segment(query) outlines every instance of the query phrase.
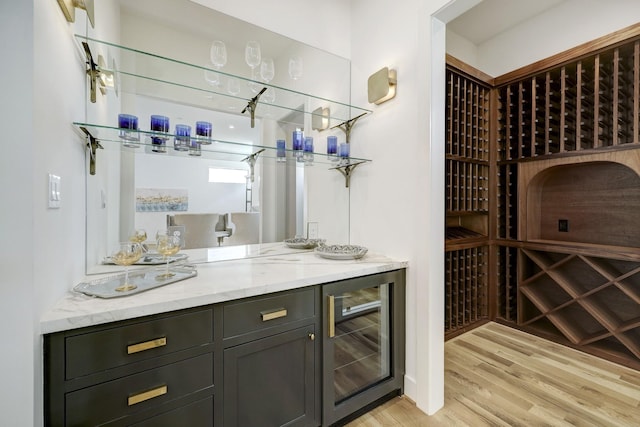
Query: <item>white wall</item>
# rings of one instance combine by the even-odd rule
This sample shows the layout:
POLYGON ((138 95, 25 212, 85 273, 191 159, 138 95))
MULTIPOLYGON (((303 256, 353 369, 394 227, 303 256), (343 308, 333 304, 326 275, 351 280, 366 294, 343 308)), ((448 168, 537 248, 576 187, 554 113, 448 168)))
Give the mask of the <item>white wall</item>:
POLYGON ((351 203, 352 243, 365 245, 374 251, 409 260, 407 288, 407 331, 405 392, 424 410, 432 414, 443 404, 443 281, 441 277, 443 261, 443 161, 432 153, 442 149, 443 141, 430 140, 429 125, 431 111, 429 82, 430 16, 446 1, 404 1, 401 7, 392 7, 384 0, 353 0, 352 5, 352 102, 356 105, 367 105, 367 80, 369 75, 385 66, 396 69, 398 82, 397 97, 374 108, 373 115, 363 120, 354 128, 352 153, 374 160, 371 164, 356 171, 352 179, 351 203))
POLYGON ((37 331, 37 314, 33 304, 36 294, 33 282, 34 270, 33 250, 34 246, 33 217, 34 167, 33 157, 36 152, 33 128, 33 90, 31 86, 33 74, 33 2, 1 2, 0 7, 0 38, 4 41, 0 46, 0 57, 5 58, 0 69, 0 79, 5 82, 0 103, 0 126, 6 131, 0 162, 0 199, 2 203, 0 210, 0 232, 3 242, 0 252, 0 264, 3 274, 0 279, 0 333, 3 338, 0 373, 5 385, 0 390, 0 410, 4 422, 10 425, 31 425, 34 421, 34 406, 39 399, 36 394, 38 378, 34 373, 39 370, 37 331), (6 139, 9 128, 14 136, 6 139))
POLYGON ((197 3, 207 6, 224 13, 302 42, 328 51, 345 58, 351 58, 350 29, 350 1, 338 0, 325 0, 318 2, 301 2, 297 0, 278 0, 276 7, 273 2, 266 2, 259 0, 230 1, 226 0, 191 0, 197 3))

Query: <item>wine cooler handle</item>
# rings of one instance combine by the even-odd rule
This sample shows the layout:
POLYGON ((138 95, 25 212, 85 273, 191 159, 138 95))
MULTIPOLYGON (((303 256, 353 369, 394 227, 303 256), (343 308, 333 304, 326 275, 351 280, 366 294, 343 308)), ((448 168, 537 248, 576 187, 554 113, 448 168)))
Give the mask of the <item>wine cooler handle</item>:
POLYGON ((328 317, 328 337, 331 338, 335 336, 335 297, 332 295, 327 295, 328 317))

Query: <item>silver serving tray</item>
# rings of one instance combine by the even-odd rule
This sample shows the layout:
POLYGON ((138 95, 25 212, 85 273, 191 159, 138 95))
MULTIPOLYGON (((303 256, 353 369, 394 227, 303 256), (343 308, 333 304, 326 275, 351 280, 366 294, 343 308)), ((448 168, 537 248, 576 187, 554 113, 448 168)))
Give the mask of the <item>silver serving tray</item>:
POLYGON ((113 298, 127 296, 135 294, 197 276, 197 270, 192 266, 175 266, 168 269, 175 276, 165 279, 158 280, 156 276, 163 274, 166 270, 162 268, 133 271, 129 272, 128 282, 136 287, 130 290, 115 290, 124 285, 125 274, 123 273, 87 282, 80 283, 73 288, 74 291, 90 296, 102 298, 113 298))
POLYGON ((324 244, 325 239, 318 239, 296 238, 283 240, 287 247, 295 249, 312 249, 316 247, 324 244))
MULTIPOLYGON (((139 259, 134 265, 157 265, 166 264, 167 260, 164 259, 163 255, 156 253, 148 253, 139 259)), ((176 255, 172 255, 168 257, 169 263, 185 260, 188 258, 188 254, 178 254, 176 255)), ((113 265, 115 264, 109 256, 108 256, 103 259, 102 264, 113 265)))
POLYGON ((324 245, 316 248, 314 251, 318 256, 329 259, 340 260, 359 259, 365 256, 368 250, 367 248, 361 246, 351 245, 324 245))

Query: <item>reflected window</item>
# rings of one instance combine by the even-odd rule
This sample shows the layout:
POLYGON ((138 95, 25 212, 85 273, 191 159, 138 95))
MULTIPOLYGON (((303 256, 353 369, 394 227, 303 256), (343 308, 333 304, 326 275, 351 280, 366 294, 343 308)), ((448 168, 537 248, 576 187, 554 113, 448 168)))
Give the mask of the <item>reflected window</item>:
POLYGON ((246 183, 247 171, 243 169, 236 169, 214 168, 209 168, 209 175, 208 182, 213 183, 239 183, 243 184, 246 183))

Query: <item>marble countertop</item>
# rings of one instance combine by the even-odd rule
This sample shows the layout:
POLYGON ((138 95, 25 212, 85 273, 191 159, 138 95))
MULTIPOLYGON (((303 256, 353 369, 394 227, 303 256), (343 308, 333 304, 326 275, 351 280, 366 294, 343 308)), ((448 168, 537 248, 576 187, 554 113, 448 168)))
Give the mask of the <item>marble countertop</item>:
MULTIPOLYGON (((196 262, 198 276, 126 297, 106 299, 91 297, 72 291, 66 295, 41 317, 40 325, 42 334, 51 333, 188 308, 287 290, 408 267, 406 261, 394 260, 384 256, 369 253, 359 260, 333 260, 322 258, 310 251, 291 250, 282 243, 264 245, 252 245, 235 251, 247 253, 245 258, 229 260, 225 257, 205 256, 206 261, 196 262)), ((189 255, 189 260, 202 259, 207 249, 189 255)), ((95 280, 98 276, 88 276, 86 280, 95 280)))

